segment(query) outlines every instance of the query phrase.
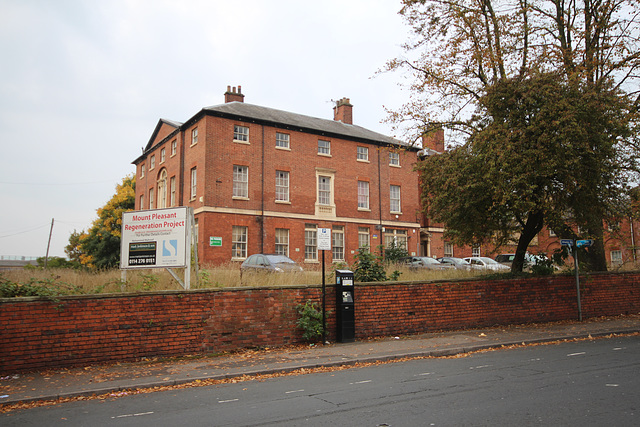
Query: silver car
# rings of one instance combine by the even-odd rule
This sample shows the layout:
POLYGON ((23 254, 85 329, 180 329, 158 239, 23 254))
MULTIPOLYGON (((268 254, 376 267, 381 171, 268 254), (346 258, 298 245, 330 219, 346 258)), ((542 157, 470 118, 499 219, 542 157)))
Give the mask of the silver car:
POLYGON ((467 257, 463 259, 471 264, 472 269, 486 270, 499 271, 509 271, 510 268, 495 261, 495 260, 488 257, 467 257))
POLYGON ((265 272, 300 272, 304 270, 300 266, 287 256, 274 254, 255 254, 248 257, 241 265, 241 272, 247 272, 251 271, 256 272, 260 271, 265 272))
POLYGON ((403 257, 399 261, 404 264, 409 266, 411 268, 422 268, 436 270, 446 270, 452 268, 452 266, 443 264, 434 258, 429 257, 417 256, 403 257))
POLYGON ((457 269, 462 270, 470 270, 471 266, 468 262, 461 258, 453 257, 442 257, 437 259, 439 262, 445 265, 450 265, 457 269))

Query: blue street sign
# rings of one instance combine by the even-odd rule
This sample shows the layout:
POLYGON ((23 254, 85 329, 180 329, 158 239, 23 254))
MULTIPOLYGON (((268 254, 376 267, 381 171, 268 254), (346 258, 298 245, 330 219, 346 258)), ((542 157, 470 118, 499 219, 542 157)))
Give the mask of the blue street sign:
POLYGON ((594 240, 588 239, 585 240, 578 240, 577 239, 576 244, 578 248, 584 247, 588 247, 592 246, 594 240))
POLYGON ((573 240, 571 239, 561 239, 560 242, 562 246, 573 246, 573 240))

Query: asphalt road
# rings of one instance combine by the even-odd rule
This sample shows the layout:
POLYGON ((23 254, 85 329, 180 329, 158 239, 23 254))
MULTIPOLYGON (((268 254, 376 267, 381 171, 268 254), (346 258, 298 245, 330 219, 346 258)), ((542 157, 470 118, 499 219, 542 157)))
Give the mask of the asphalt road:
POLYGON ((1 426, 103 426, 236 426, 240 425, 315 426, 514 426, 540 425, 585 426, 640 426, 640 336, 583 341, 479 353, 460 358, 415 360, 326 373, 294 376, 209 387, 201 387, 131 396, 105 401, 75 402, 8 413, 0 416, 1 426))

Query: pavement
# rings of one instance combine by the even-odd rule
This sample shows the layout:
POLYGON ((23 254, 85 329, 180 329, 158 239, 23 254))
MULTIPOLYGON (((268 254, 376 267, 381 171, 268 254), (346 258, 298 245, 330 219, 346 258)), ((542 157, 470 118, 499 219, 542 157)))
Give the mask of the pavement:
POLYGON ((575 321, 499 326, 486 328, 436 332, 415 335, 363 340, 347 343, 335 343, 246 350, 214 356, 196 355, 173 358, 152 358, 130 363, 118 363, 12 374, 0 377, 0 409, 16 404, 94 396, 120 396, 147 389, 194 385, 220 380, 236 380, 268 374, 281 374, 324 367, 329 368, 379 362, 385 362, 407 358, 452 356, 469 352, 506 346, 534 344, 563 340, 591 338, 640 333, 640 314, 622 316, 597 318, 575 321))

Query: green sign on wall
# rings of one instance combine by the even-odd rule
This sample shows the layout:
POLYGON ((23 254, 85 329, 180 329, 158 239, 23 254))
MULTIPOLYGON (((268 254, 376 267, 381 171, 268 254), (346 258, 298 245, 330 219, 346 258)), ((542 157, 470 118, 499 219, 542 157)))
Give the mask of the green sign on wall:
POLYGON ((215 247, 221 247, 222 245, 222 238, 220 237, 210 237, 210 246, 215 247))

